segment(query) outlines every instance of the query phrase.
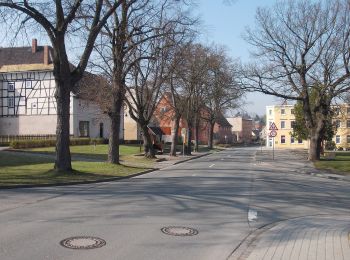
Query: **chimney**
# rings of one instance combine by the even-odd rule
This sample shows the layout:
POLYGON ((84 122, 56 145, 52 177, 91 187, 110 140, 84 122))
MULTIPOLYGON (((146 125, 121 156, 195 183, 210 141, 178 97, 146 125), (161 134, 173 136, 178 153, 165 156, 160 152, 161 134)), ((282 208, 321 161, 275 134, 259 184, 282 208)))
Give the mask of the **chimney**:
POLYGON ((37 51, 37 39, 32 39, 32 53, 36 53, 37 51))
POLYGON ((49 65, 49 48, 48 46, 44 46, 44 65, 49 65))

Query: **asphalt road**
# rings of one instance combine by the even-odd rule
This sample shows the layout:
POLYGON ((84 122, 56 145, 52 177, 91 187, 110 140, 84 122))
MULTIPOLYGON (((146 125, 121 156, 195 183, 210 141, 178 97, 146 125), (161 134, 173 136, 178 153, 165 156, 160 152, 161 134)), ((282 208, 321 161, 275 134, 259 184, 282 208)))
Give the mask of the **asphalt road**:
POLYGON ((267 155, 256 156, 257 150, 252 148, 241 148, 222 152, 173 166, 135 178, 116 182, 74 186, 7 190, 0 190, 0 260, 55 259, 125 259, 129 260, 144 259, 160 260, 169 259, 205 259, 214 260, 227 259, 249 233, 264 225, 278 221, 304 216, 325 215, 350 215, 349 183, 297 174, 299 168, 308 167, 303 161, 282 153, 272 162, 267 155), (77 250, 64 248, 60 244, 60 240, 75 236, 94 236, 106 240, 106 246, 97 249, 77 250), (178 226, 197 229, 199 234, 192 236, 171 236, 161 232, 161 227, 178 226))

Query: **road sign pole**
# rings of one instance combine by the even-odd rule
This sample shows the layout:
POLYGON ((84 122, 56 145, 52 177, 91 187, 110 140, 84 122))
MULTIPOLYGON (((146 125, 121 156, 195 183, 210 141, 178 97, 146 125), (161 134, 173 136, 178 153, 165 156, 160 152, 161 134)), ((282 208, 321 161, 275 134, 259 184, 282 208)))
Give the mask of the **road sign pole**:
POLYGON ((274 150, 275 140, 274 142, 275 138, 273 136, 273 161, 274 159, 274 150))

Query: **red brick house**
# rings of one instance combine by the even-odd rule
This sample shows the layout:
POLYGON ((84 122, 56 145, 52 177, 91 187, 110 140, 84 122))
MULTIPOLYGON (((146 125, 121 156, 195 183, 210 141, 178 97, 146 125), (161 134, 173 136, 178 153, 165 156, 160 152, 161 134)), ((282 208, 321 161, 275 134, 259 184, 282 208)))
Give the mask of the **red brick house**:
MULTIPOLYGON (((167 142, 171 142, 171 138, 174 121, 174 111, 173 109, 171 96, 169 93, 162 96, 157 106, 153 116, 153 124, 160 127, 164 133, 163 137, 163 141, 167 142)), ((221 113, 214 127, 214 142, 219 143, 233 143, 232 126, 221 113)), ((209 136, 209 123, 202 119, 200 123, 199 132, 199 140, 200 144, 207 144, 209 136)), ((180 121, 178 135, 181 136, 181 132, 182 128, 187 128, 187 121, 182 117, 180 121)), ((195 140, 195 129, 192 129, 192 139, 195 140)), ((205 117, 205 111, 203 108, 202 116, 205 117)))

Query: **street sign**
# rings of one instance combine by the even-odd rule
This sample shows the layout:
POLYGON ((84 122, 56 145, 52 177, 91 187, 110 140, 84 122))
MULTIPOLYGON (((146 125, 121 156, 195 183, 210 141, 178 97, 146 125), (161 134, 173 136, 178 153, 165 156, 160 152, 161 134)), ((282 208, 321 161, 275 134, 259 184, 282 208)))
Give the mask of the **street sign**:
POLYGON ((269 137, 276 137, 277 135, 277 131, 273 130, 269 133, 269 137))
POLYGON ((274 122, 272 122, 269 128, 270 132, 272 130, 277 131, 278 129, 274 122))

